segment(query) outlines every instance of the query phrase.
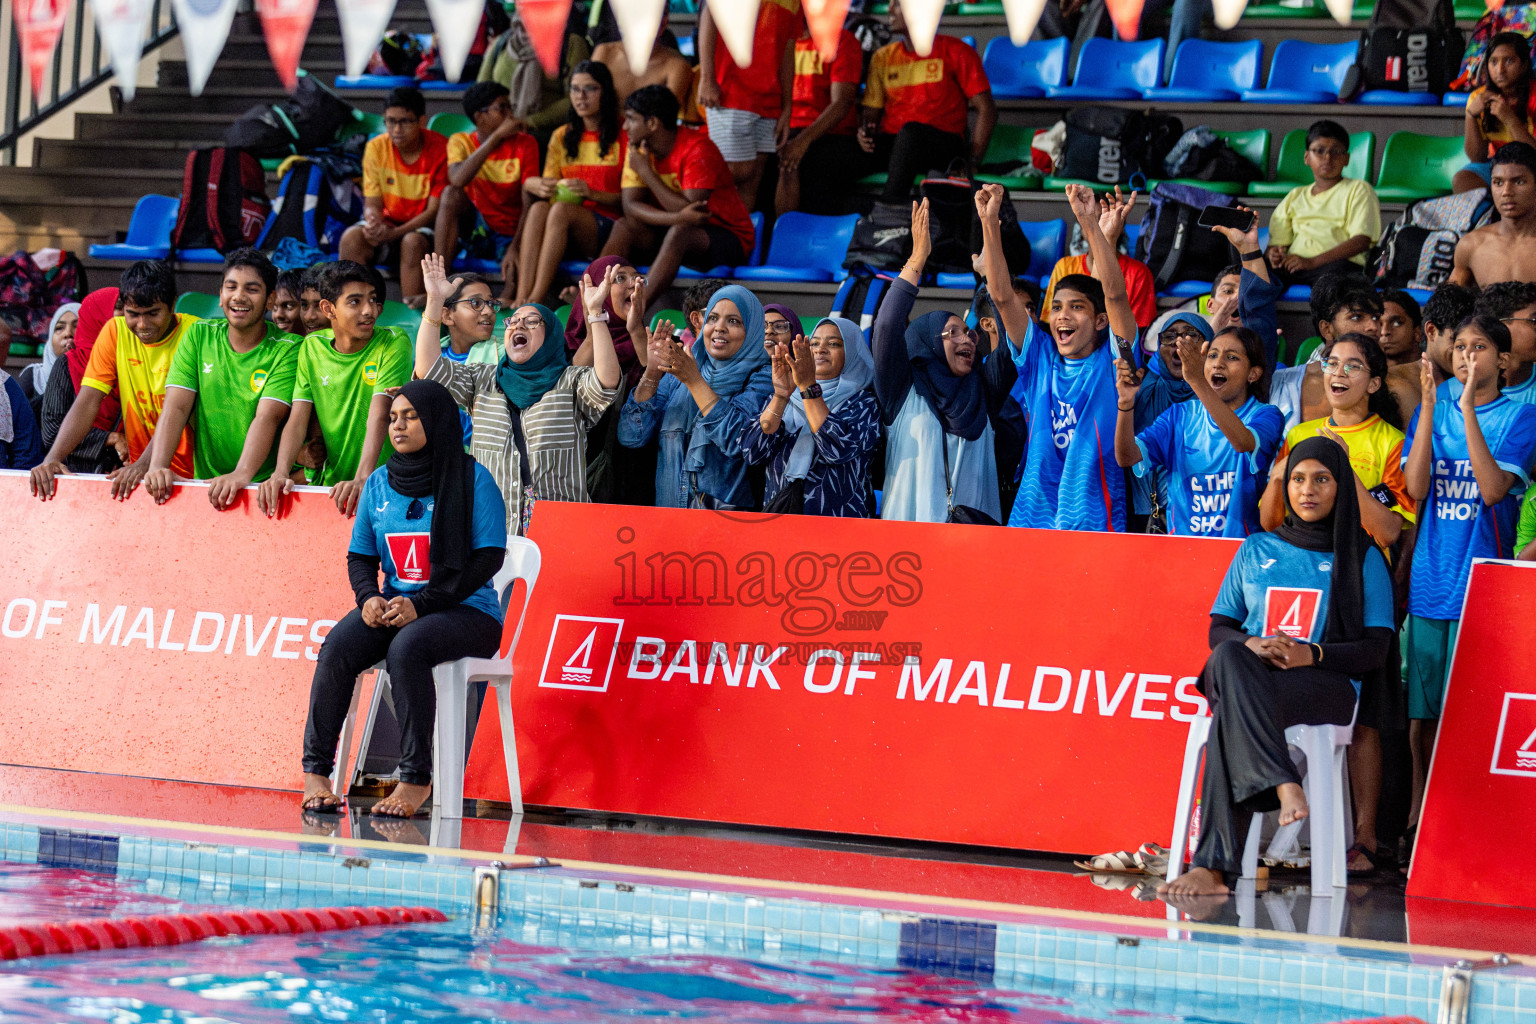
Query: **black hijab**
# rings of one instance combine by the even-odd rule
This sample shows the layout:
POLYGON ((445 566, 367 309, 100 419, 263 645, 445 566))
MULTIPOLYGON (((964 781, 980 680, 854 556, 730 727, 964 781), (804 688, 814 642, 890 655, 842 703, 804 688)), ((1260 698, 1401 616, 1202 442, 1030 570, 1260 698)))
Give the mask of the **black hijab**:
POLYGON ((1353 469, 1343 448, 1327 437, 1313 436, 1296 445, 1290 452, 1286 467, 1285 516, 1283 524, 1274 531, 1277 536, 1296 547, 1312 551, 1333 553, 1328 614, 1323 642, 1346 642, 1360 639, 1364 633, 1364 558, 1373 545, 1362 526, 1353 469), (1298 463, 1313 459, 1323 464, 1333 475, 1338 484, 1333 511, 1324 519, 1311 523, 1305 522, 1291 510, 1288 486, 1290 475, 1298 463))
POLYGON ((411 454, 394 453, 386 464, 390 488, 409 498, 431 498, 433 502, 430 543, 431 583, 451 586, 451 577, 464 569, 468 562, 472 529, 475 462, 463 449, 463 436, 458 407, 445 386, 429 380, 413 380, 402 387, 400 394, 414 406, 426 434, 426 445, 411 454))
MULTIPOLYGON (((941 333, 953 313, 935 311, 923 315, 910 323, 905 332, 906 347, 912 370, 913 385, 941 422, 945 432, 974 441, 981 436, 988 422, 988 411, 981 373, 982 360, 979 350, 971 372, 958 377, 949 369, 941 333)), ((887 424, 894 421, 894 412, 887 424)))

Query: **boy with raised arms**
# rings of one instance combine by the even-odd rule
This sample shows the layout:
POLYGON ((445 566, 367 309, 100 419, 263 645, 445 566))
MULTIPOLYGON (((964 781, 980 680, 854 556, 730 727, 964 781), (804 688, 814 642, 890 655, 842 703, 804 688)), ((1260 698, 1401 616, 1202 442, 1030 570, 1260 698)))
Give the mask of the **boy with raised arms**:
POLYGON ((277 515, 281 496, 291 489, 290 473, 300 449, 305 444, 311 415, 317 417, 327 456, 315 484, 331 487, 331 498, 344 515, 352 516, 367 476, 393 452, 385 443, 391 397, 388 392, 410 381, 414 362, 411 339, 400 328, 375 326, 383 304, 373 271, 347 259, 326 265, 316 280, 322 297, 321 306, 332 326, 306 336, 299 351, 293 408, 279 445, 275 470, 258 491, 258 506, 269 516, 277 515))
MULTIPOLYGON (((178 345, 198 317, 173 312, 177 295, 176 278, 170 264, 159 259, 135 262, 122 275, 119 287, 123 313, 104 325, 91 352, 78 393, 42 463, 31 470, 31 493, 45 500, 54 496, 56 474, 69 472, 63 462, 89 433, 105 397, 116 396, 121 403, 122 433, 129 448, 125 466, 111 473, 113 498, 127 499, 150 468, 149 445, 162 411, 166 380, 178 345)), ((182 477, 193 476, 193 440, 189 430, 182 430, 170 466, 182 477)))
POLYGON ((158 504, 169 499, 177 475, 172 468, 176 440, 189 423, 195 433, 194 477, 212 481, 207 496, 216 509, 229 508, 248 484, 267 479, 274 467, 274 440, 290 409, 300 339, 265 319, 279 274, 263 254, 250 248, 235 251, 226 260, 218 301, 225 318, 201 320, 190 328, 178 348, 166 381, 166 398, 150 449, 150 467, 143 484, 158 504))

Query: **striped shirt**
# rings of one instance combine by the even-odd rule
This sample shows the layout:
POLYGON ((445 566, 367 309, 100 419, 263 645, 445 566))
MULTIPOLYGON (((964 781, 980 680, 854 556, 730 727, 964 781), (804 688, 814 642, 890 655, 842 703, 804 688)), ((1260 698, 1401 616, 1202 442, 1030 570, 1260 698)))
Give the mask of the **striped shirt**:
MULTIPOLYGON (((603 388, 593 367, 567 367, 556 384, 540 401, 522 413, 521 424, 532 465, 533 489, 537 498, 576 502, 589 502, 586 484, 586 434, 615 399, 619 390, 603 388)), ((492 474, 506 501, 508 534, 519 534, 523 511, 520 458, 514 439, 507 397, 497 382, 497 364, 464 363, 438 358, 424 377, 444 385, 473 421, 469 453, 492 474)))

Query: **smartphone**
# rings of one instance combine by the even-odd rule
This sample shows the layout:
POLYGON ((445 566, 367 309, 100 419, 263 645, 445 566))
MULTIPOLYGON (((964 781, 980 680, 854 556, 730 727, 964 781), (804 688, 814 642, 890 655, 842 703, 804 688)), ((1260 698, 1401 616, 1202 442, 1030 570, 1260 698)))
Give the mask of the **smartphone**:
POLYGON ((1136 363, 1134 355, 1134 351, 1132 343, 1124 339, 1116 338, 1117 346, 1118 358, 1126 361, 1128 365, 1132 370, 1136 370, 1136 363))
POLYGON ((1252 228, 1256 220, 1256 213, 1226 206, 1208 205, 1203 208, 1197 223, 1199 227, 1207 228, 1224 227, 1246 232, 1252 228))

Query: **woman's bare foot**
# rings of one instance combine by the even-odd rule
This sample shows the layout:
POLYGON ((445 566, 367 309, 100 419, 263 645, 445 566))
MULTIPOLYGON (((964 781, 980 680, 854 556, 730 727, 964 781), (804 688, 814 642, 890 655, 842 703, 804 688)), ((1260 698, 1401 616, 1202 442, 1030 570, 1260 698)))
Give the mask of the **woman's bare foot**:
POLYGON ((374 815, 407 818, 412 817, 431 795, 432 789, 430 785, 411 784, 401 781, 391 794, 375 803, 370 812, 374 815))
POLYGON ((375 832, 385 841, 402 844, 423 846, 428 845, 428 839, 414 822, 408 819, 375 820, 372 825, 375 832))
POLYGON ((304 791, 301 800, 301 807, 304 811, 325 813, 339 810, 343 801, 333 791, 328 777, 307 773, 304 776, 304 791))
POLYGON ((1281 803, 1279 818, 1279 824, 1283 826, 1305 819, 1309 813, 1309 808, 1302 785, 1295 783, 1283 783, 1276 788, 1277 795, 1281 803))
POLYGON ((1221 874, 1210 869, 1201 867, 1193 867, 1187 872, 1181 875, 1171 882, 1166 882, 1158 886, 1157 892, 1160 897, 1198 897, 1227 896, 1230 892, 1221 874))

